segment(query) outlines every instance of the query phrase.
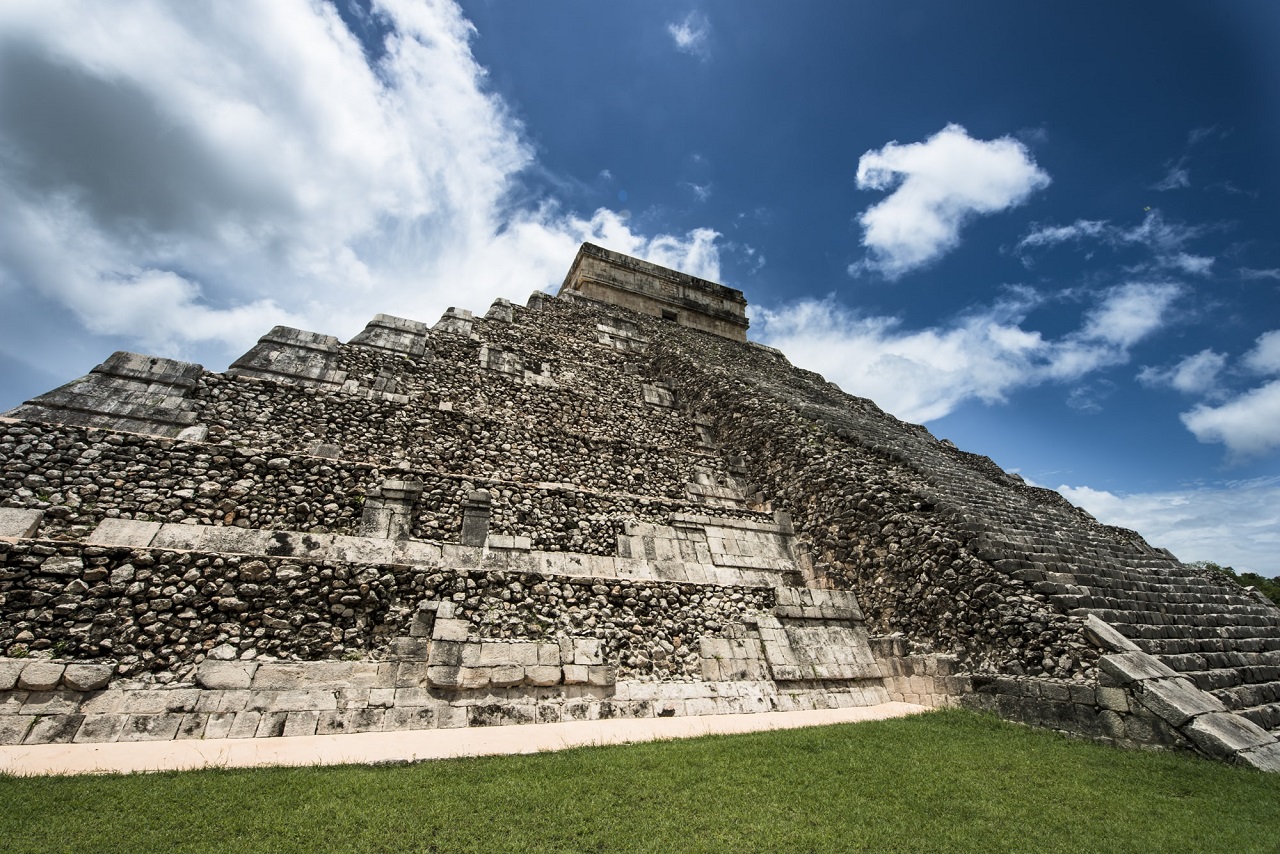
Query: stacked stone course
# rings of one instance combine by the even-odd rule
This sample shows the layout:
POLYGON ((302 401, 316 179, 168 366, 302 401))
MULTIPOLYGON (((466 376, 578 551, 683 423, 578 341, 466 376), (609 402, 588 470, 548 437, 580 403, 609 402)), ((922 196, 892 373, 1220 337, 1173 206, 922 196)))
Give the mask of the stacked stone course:
MULTIPOLYGON (((927 705, 967 704, 1022 721, 1119 744, 1187 748, 1259 767, 1280 768, 1280 748, 1267 730, 1280 724, 1280 612, 1225 580, 1185 567, 1132 532, 1100 524, 1064 500, 848 395, 769 348, 698 330, 721 327, 646 301, 644 287, 610 305, 571 287, 555 299, 536 293, 527 307, 497 301, 484 316, 453 308, 435 325, 379 315, 350 342, 278 326, 225 373, 119 353, 89 376, 27 403, 0 421, 0 650, 19 657, 0 662, 0 741, 239 737, 850 705, 897 699, 927 705)), ((624 262, 611 288, 626 291, 647 266, 624 262)), ((663 274, 661 281, 697 289, 699 280, 663 274)), ((592 264, 617 262, 591 247, 592 264)))

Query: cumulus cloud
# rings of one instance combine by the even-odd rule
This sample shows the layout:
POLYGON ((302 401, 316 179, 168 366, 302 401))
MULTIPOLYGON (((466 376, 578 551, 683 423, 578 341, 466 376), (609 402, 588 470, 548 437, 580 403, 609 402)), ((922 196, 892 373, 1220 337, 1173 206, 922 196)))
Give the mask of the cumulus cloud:
POLYGON ((1049 185, 1050 177, 1038 168, 1025 145, 1009 136, 987 141, 972 139, 961 125, 950 124, 926 141, 902 145, 895 141, 861 155, 856 176, 859 189, 892 190, 891 194, 859 215, 867 257, 850 268, 851 274, 873 269, 892 279, 928 264, 958 246, 963 225, 974 216, 995 213, 1023 204, 1032 193, 1049 185))
MULTIPOLYGON (((1280 447, 1280 378, 1231 397, 1219 405, 1204 402, 1179 416, 1183 423, 1202 443, 1220 443, 1225 446, 1231 459, 1237 462, 1267 453, 1280 447)), ((1240 361, 1247 371, 1266 376, 1280 375, 1280 329, 1262 334, 1240 361)))
POLYGON ((1144 367, 1138 374, 1139 381, 1151 386, 1167 386, 1187 394, 1203 395, 1217 392, 1219 378, 1226 364, 1227 356, 1209 349, 1205 349, 1199 353, 1186 357, 1170 368, 1162 369, 1149 366, 1144 367))
POLYGON ((1273 374, 1280 374, 1280 330, 1273 330, 1262 335, 1258 338, 1254 346, 1244 357, 1244 362, 1247 368, 1257 373, 1266 375, 1273 374))
POLYGON ((1105 523, 1137 530, 1154 545, 1167 548, 1184 561, 1208 560, 1268 576, 1280 575, 1280 478, 1270 478, 1223 483, 1162 492, 1121 495, 1084 486, 1059 486, 1057 491, 1105 523))
MULTIPOLYGON (((762 342, 782 349, 795 364, 819 372, 852 394, 868 397, 897 417, 924 423, 945 416, 969 399, 995 404, 1015 390, 1048 382, 1072 383, 1098 370, 1127 362, 1131 347, 1160 328, 1180 290, 1174 285, 1131 283, 1103 292, 1084 316, 1078 329, 1054 341, 1024 327, 1027 315, 1041 300, 1029 290, 1017 290, 995 305, 963 315, 942 326, 913 330, 904 329, 898 318, 865 316, 844 308, 831 297, 760 309, 752 321, 762 342)), ((1103 395, 1099 393, 1089 399, 1094 407, 1103 395)))
POLYGON ((1234 459, 1240 459, 1262 455, 1280 447, 1280 379, 1241 394, 1219 406, 1200 404, 1179 417, 1201 443, 1222 443, 1234 459))
POLYGON ((706 16, 697 12, 691 12, 680 21, 669 23, 667 27, 668 32, 678 50, 705 61, 709 56, 710 23, 706 16))
POLYGON ((42 318, 59 317, 119 345, 221 365, 274 324, 283 322, 348 338, 377 310, 432 322, 451 303, 482 308, 496 296, 522 300, 532 291, 557 285, 580 242, 588 240, 713 279, 720 277, 716 232, 704 228, 680 235, 641 235, 620 215, 605 208, 585 215, 563 209, 553 198, 523 202, 522 175, 536 164, 533 151, 502 101, 484 89, 485 72, 470 52, 474 29, 449 0, 378 0, 374 9, 386 38, 370 59, 330 4, 296 0, 214 5, 17 1, 0 5, 0 241, 0 292, 8 309, 0 322, 0 354, 71 377, 88 367, 67 357, 42 318))

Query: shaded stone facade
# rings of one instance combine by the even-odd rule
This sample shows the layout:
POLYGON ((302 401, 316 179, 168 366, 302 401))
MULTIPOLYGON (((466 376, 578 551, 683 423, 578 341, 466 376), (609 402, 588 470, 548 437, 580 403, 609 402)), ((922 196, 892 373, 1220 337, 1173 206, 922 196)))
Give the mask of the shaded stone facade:
POLYGON ((1100 524, 1055 493, 1035 488, 787 362, 784 354, 746 341, 740 292, 585 245, 558 298, 534 293, 526 307, 499 300, 482 316, 455 307, 434 325, 380 314, 350 342, 278 326, 225 373, 134 354, 115 354, 88 376, 26 403, 0 420, 0 654, 0 742, 238 737, 863 705, 895 699, 928 705, 965 704, 1018 720, 1116 744, 1183 748, 1264 768, 1280 768, 1280 610, 1229 581, 1185 566, 1131 532, 1100 524), (672 323, 661 314, 670 298, 684 307, 672 323))

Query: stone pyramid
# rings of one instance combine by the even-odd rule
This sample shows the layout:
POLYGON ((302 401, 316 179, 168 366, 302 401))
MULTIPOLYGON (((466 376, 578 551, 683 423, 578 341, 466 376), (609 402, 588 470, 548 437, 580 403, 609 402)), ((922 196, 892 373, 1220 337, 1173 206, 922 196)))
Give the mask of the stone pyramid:
POLYGON ((222 374, 168 359, 117 352, 84 377, 19 406, 0 419, 0 661, 0 743, 236 738, 869 705, 892 700, 988 709, 1003 717, 1116 744, 1182 749, 1280 771, 1280 608, 1230 580, 1183 565, 1133 532, 1104 525, 1065 501, 789 363, 782 353, 749 341, 743 293, 585 243, 556 297, 536 292, 524 307, 499 300, 482 316, 451 307, 435 325, 379 314, 352 341, 278 326, 222 374))

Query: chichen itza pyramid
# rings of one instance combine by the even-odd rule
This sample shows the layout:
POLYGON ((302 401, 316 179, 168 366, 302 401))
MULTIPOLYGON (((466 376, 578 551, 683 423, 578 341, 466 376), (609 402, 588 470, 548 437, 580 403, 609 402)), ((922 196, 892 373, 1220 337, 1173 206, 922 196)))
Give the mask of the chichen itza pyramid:
POLYGON ((482 316, 451 307, 435 325, 378 314, 352 341, 278 326, 222 374, 174 360, 117 352, 84 377, 17 407, 0 420, 0 744, 246 738, 600 719, 795 710, 899 701, 986 709, 1006 718, 1119 745, 1176 748, 1273 771, 1280 769, 1280 608, 1228 580, 1185 565, 1131 531, 1105 526, 1062 498, 856 398, 748 338, 742 292, 585 244, 556 297, 536 292, 524 307, 499 300, 482 316))

